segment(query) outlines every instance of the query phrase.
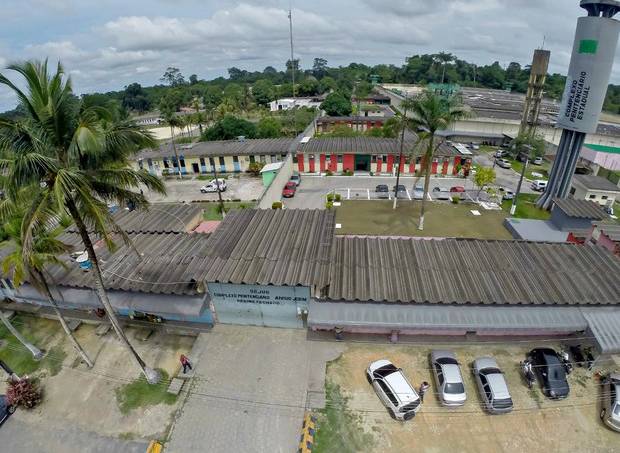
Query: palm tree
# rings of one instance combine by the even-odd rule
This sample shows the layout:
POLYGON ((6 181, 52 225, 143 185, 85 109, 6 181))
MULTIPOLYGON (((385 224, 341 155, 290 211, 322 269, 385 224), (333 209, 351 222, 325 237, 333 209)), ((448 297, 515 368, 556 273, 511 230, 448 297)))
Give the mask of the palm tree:
POLYGON ((164 122, 170 127, 171 137, 171 144, 175 157, 179 179, 183 179, 180 161, 178 153, 175 142, 175 134, 174 132, 175 128, 181 128, 183 123, 181 119, 177 116, 175 112, 169 111, 163 111, 164 122))
POLYGON ((24 77, 25 92, 1 73, 0 82, 14 92, 25 112, 25 118, 16 120, 0 119, 0 149, 4 151, 5 158, 0 160, 3 187, 8 198, 15 200, 20 189, 39 185, 41 189, 33 194, 26 209, 23 223, 22 246, 24 255, 32 254, 37 230, 54 214, 68 212, 78 230, 92 266, 93 286, 117 335, 149 382, 158 382, 158 373, 147 366, 126 337, 108 297, 105 287, 99 261, 91 239, 91 233, 101 238, 110 249, 114 249, 113 233, 129 242, 127 235, 115 224, 106 203, 132 204, 138 207, 148 205, 144 194, 131 190, 141 186, 165 194, 163 181, 144 170, 132 170, 129 165, 129 157, 141 148, 154 146, 155 142, 151 135, 130 121, 121 119, 117 111, 106 106, 88 105, 73 95, 70 78, 66 78, 60 63, 54 74, 48 74, 47 61, 12 65, 7 68, 24 77))
POLYGON ((455 57, 450 53, 440 52, 440 53, 434 56, 436 61, 440 62, 442 65, 442 73, 441 84, 444 84, 445 77, 446 65, 451 62, 454 61, 455 57))
POLYGON ((15 287, 19 286, 27 279, 40 293, 46 297, 71 343, 88 367, 92 367, 93 363, 76 339, 59 309, 58 304, 53 295, 45 275, 45 268, 49 265, 67 266, 62 261, 58 259, 58 255, 67 251, 66 245, 54 238, 42 227, 33 235, 31 249, 25 253, 23 245, 23 235, 22 226, 24 218, 18 215, 4 225, 4 230, 12 241, 12 251, 2 261, 3 273, 8 274, 12 269, 12 281, 15 287))
POLYGON ((434 153, 441 143, 435 144, 435 135, 438 130, 447 129, 451 123, 466 116, 467 112, 459 98, 454 96, 444 97, 430 91, 426 91, 412 102, 409 118, 412 126, 418 130, 422 131, 419 135, 420 139, 423 140, 426 148, 424 155, 424 170, 425 174, 424 191, 424 195, 422 201, 420 218, 418 228, 423 231, 424 223, 425 205, 428 194, 431 172, 431 166, 434 153))
POLYGON ((400 129, 400 138, 399 157, 396 169, 396 174, 397 178, 394 193, 393 209, 397 209, 398 189, 400 174, 401 163, 403 158, 405 134, 406 130, 410 128, 411 124, 407 116, 408 111, 412 109, 414 100, 407 97, 399 105, 400 112, 396 116, 400 129))

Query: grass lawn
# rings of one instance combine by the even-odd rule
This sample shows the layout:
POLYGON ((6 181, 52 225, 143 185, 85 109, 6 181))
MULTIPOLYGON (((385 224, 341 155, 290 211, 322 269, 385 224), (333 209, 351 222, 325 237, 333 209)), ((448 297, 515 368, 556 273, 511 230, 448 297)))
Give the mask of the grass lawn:
MULTIPOLYGON (((533 176, 532 172, 540 173, 543 175, 542 179, 548 179, 548 172, 550 171, 551 165, 549 162, 543 161, 543 165, 534 165, 530 162, 528 165, 524 178, 532 180, 541 179, 541 177, 533 176)), ((520 175, 523 167, 523 163, 515 159, 511 159, 512 169, 520 175)), ((524 184, 526 183, 524 180, 524 184)))
POLYGON ((426 202, 425 227, 423 231, 418 230, 418 224, 421 202, 400 200, 397 209, 393 210, 391 201, 343 201, 341 207, 336 208, 336 222, 342 224, 341 229, 336 230, 337 234, 382 235, 401 236, 436 237, 461 237, 487 239, 509 239, 513 238, 503 225, 506 215, 504 211, 486 211, 473 204, 454 204, 442 202, 426 202), (475 209, 481 212, 482 216, 475 216, 469 211, 475 209))
MULTIPOLYGON (((222 220, 222 216, 219 209, 219 202, 211 202, 202 204, 205 209, 203 216, 204 220, 222 220)), ((232 209, 250 209, 255 206, 255 202, 224 202, 224 208, 226 212, 230 211, 232 209)))
POLYGON ((122 386, 116 389, 116 397, 121 413, 126 414, 132 410, 141 407, 160 404, 160 403, 173 404, 177 401, 177 396, 166 392, 169 385, 168 375, 164 370, 158 369, 161 375, 161 381, 157 384, 151 384, 147 383, 146 378, 142 376, 131 383, 122 386))
MULTIPOLYGON (((536 207, 536 201, 540 195, 538 194, 525 194, 523 193, 519 195, 517 202, 517 206, 514 217, 517 218, 546 220, 550 218, 550 212, 536 207)), ((502 202, 502 207, 506 214, 509 215, 510 209, 512 202, 511 200, 506 200, 502 202)))
MULTIPOLYGON (((0 359, 7 363, 18 375, 30 374, 41 368, 47 368, 51 375, 56 375, 60 370, 66 355, 61 345, 50 347, 42 361, 35 361, 29 351, 0 323, 0 359)), ((12 325, 31 343, 43 351, 51 339, 59 333, 60 327, 59 323, 55 321, 23 315, 18 315, 11 319, 12 325)))

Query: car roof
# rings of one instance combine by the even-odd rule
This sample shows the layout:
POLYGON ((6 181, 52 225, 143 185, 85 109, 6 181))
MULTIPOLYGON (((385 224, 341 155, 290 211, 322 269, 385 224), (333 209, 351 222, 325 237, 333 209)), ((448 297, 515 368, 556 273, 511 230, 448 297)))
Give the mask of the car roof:
POLYGON ((503 399, 510 398, 510 396, 506 383, 505 379, 502 373, 494 373, 488 374, 486 376, 490 389, 494 399, 503 399))
POLYGON ((446 382, 451 383, 461 383, 463 382, 461 374, 458 365, 451 364, 442 365, 443 374, 446 382))
POLYGON ((499 367, 497 363, 494 358, 490 357, 479 357, 481 358, 477 358, 474 362, 476 367, 480 372, 486 368, 495 368, 499 369, 499 367))
POLYGON ((401 371, 396 372, 392 373, 385 377, 384 380, 396 394, 399 400, 404 404, 414 401, 419 399, 418 395, 414 388, 409 383, 406 379, 401 371))

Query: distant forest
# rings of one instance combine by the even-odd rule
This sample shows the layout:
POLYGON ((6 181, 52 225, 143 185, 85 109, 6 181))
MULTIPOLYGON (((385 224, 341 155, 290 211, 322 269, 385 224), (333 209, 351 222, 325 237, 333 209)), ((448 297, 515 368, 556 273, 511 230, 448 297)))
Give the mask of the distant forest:
MULTIPOLYGON (((227 113, 244 112, 263 108, 278 97, 292 96, 291 71, 295 70, 296 92, 297 96, 314 96, 337 90, 348 97, 355 92, 356 85, 376 79, 379 83, 405 83, 409 84, 448 83, 525 92, 529 75, 529 67, 513 61, 505 69, 497 62, 483 66, 477 66, 448 53, 417 55, 407 58, 403 66, 381 64, 372 66, 353 62, 347 66, 330 67, 326 59, 315 57, 312 67, 307 69, 299 68, 299 60, 287 61, 285 71, 280 71, 269 65, 262 71, 248 71, 234 67, 228 68, 228 77, 220 77, 210 80, 202 80, 195 73, 186 78, 178 68, 169 67, 161 79, 161 84, 145 88, 137 83, 132 83, 123 90, 83 95, 99 102, 115 100, 129 113, 145 113, 156 109, 178 111, 182 106, 206 109, 207 115, 215 116, 216 111, 227 113)), ((547 97, 560 100, 566 77, 560 74, 550 74, 547 78, 545 91, 547 97)), ((620 85, 609 85, 604 110, 614 113, 620 113, 620 85)), ((6 113, 2 116, 20 116, 20 107, 6 113)))

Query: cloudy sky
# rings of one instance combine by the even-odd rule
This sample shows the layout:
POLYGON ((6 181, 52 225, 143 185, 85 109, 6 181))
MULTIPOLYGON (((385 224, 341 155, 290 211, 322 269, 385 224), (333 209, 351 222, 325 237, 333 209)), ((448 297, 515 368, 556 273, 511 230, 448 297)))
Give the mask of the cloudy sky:
MULTIPOLYGON (((25 59, 48 57, 52 60, 61 60, 73 79, 78 93, 120 89, 134 81, 147 85, 157 83, 167 66, 178 66, 186 77, 195 72, 202 79, 226 74, 227 67, 235 66, 250 70, 261 70, 269 64, 281 69, 289 55, 287 11, 289 0, 247 0, 242 2, 213 0, 2 0, 2 24, 0 31, 0 65, 25 59)), ((469 61, 485 65, 496 60, 504 65, 514 60, 527 65, 535 48, 544 44, 551 52, 551 71, 564 73, 568 65, 576 19, 585 13, 578 6, 577 0, 292 0, 296 54, 304 68, 311 67, 313 57, 325 57, 331 66, 350 62, 403 64, 406 57, 414 54, 447 51, 469 61)), ((0 110, 13 107, 14 100, 4 88, 0 88, 0 110)), ((620 63, 612 75, 612 82, 620 83, 620 63)))

